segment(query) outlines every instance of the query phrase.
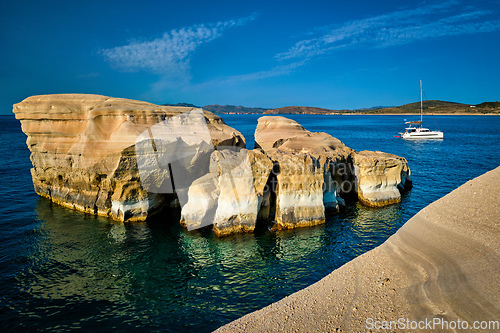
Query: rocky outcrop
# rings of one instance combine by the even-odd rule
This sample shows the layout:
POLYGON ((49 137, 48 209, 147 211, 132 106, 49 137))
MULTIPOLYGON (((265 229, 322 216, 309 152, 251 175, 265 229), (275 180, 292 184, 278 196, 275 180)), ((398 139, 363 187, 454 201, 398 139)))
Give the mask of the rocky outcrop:
POLYGON ((264 113, 267 114, 334 114, 340 112, 335 110, 327 109, 316 107, 291 106, 286 106, 288 107, 284 107, 266 110, 264 113))
POLYGON ((401 198, 400 191, 411 185, 410 172, 406 159, 395 155, 381 152, 362 151, 354 155, 354 159, 356 186, 359 201, 368 206, 378 207, 400 202, 401 198))
MULTIPOLYGON (((74 94, 32 96, 13 106, 13 111, 21 123, 22 129, 27 136, 27 145, 31 152, 32 176, 35 190, 38 194, 64 206, 93 214, 108 216, 121 221, 136 221, 143 220, 160 209, 165 203, 165 195, 148 191, 142 186, 137 164, 135 143, 140 134, 166 119, 189 112, 192 108, 160 106, 146 102, 96 95, 74 94)), ((209 112, 204 112, 205 120, 214 146, 245 146, 245 140, 239 132, 224 124, 221 118, 209 112)))
POLYGON ((284 229, 288 229, 313 225, 320 224, 325 222, 325 212, 323 200, 324 170, 324 164, 312 155, 307 153, 294 153, 279 149, 267 152, 278 167, 274 170, 279 170, 276 179, 275 191, 276 195, 275 228, 284 229))
MULTIPOLYGON (((286 229, 320 224, 325 222, 325 209, 331 209, 338 210, 340 204, 345 203, 340 195, 342 191, 340 187, 344 181, 351 184, 351 176, 343 175, 338 165, 346 166, 353 150, 347 147, 339 140, 325 133, 314 133, 307 130, 295 121, 280 116, 267 116, 259 118, 255 134, 255 145, 262 148, 275 164, 275 172, 276 180, 272 187, 276 195, 275 222, 275 228, 286 229)), ((342 170, 348 172, 347 167, 342 170)), ((350 185, 348 191, 353 190, 350 185)))
POLYGON ((340 205, 344 204, 343 196, 348 196, 356 193, 362 203, 372 206, 383 206, 401 201, 400 191, 410 184, 410 172, 406 159, 385 153, 364 151, 359 153, 347 147, 339 140, 326 133, 314 133, 307 130, 295 121, 282 117, 260 117, 255 134, 255 146, 263 149, 276 165, 275 169, 280 171, 276 174, 276 228, 292 228, 324 223, 326 209, 338 210, 340 205))
POLYGON ((213 230, 219 237, 237 233, 254 231, 259 213, 263 202, 267 181, 272 168, 272 161, 259 150, 248 151, 237 147, 220 147, 211 154, 210 172, 195 181, 189 189, 188 202, 182 207, 181 216, 181 223, 189 229, 193 229, 213 224, 213 230))
POLYGON ((320 132, 311 132, 307 130, 301 125, 295 121, 281 116, 265 116, 258 119, 258 124, 255 133, 255 147, 267 151, 273 148, 287 148, 294 151, 320 152, 324 153, 334 151, 346 150, 348 152, 353 151, 348 148, 339 140, 326 133, 320 132))
POLYGON ((272 161, 264 154, 258 150, 249 151, 243 150, 236 152, 232 150, 221 150, 213 153, 216 159, 220 178, 219 183, 221 194, 219 198, 218 206, 214 222, 214 231, 220 236, 240 232, 252 232, 255 228, 259 211, 263 203, 264 192, 266 189, 266 184, 272 169, 272 161))
POLYGON ((33 96, 14 106, 14 112, 28 138, 27 143, 31 152, 33 184, 38 194, 64 206, 93 214, 107 216, 122 221, 142 221, 168 207, 176 205, 181 207, 181 224, 189 230, 211 226, 218 236, 254 231, 259 220, 270 222, 273 229, 288 229, 325 223, 326 210, 338 211, 346 197, 357 195, 362 203, 372 206, 382 206, 400 201, 400 191, 410 184, 410 171, 404 158, 379 152, 357 152, 347 147, 339 140, 326 133, 310 132, 296 122, 287 118, 266 116, 259 119, 255 135, 256 150, 246 150, 244 137, 212 113, 187 107, 160 106, 144 102, 96 95, 69 94, 33 96))

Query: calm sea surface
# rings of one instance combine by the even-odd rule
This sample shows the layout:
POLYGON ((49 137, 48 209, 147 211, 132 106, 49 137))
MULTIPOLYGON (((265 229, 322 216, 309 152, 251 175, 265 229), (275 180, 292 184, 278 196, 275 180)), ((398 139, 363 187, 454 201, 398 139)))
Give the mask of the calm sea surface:
MULTIPOLYGON (((355 150, 380 150, 405 157, 411 166, 414 188, 402 198, 402 203, 379 209, 370 209, 357 204, 350 205, 339 214, 328 218, 325 225, 284 232, 242 235, 220 239, 208 232, 188 232, 178 227, 177 216, 168 216, 148 223, 124 225, 59 207, 35 195, 31 182, 29 153, 19 122, 9 116, 0 116, 0 215, 2 224, 0 234, 0 327, 5 331, 67 331, 71 329, 137 331, 208 332, 245 314, 274 302, 317 281, 346 262, 379 245, 422 208, 469 180, 500 165, 500 116, 437 116, 437 121, 446 138, 441 141, 406 141, 392 137, 404 127, 403 120, 413 116, 321 116, 299 115, 289 117, 298 121, 309 130, 327 132, 355 150)), ((225 115, 226 123, 241 131, 247 139, 249 148, 253 148, 253 134, 259 115, 225 115)), ((434 119, 423 118, 428 127, 435 128, 434 119)))

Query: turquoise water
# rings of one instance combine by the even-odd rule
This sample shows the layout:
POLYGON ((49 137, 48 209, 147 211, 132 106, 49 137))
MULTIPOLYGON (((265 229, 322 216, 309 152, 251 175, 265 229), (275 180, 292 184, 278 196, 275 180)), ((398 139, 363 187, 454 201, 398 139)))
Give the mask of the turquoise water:
MULTIPOLYGON (((378 209, 367 208, 357 204, 350 205, 338 215, 329 216, 325 225, 293 231, 242 235, 219 239, 209 232, 186 232, 178 226, 178 216, 168 216, 142 224, 122 224, 61 208, 37 196, 32 190, 29 154, 18 122, 12 117, 0 117, 0 174, 3 186, 0 192, 0 209, 2 228, 0 235, 0 320, 3 331, 66 331, 71 329, 137 331, 208 332, 245 314, 274 302, 320 279, 339 266, 380 244, 422 208, 467 181, 500 165, 500 116, 441 116, 435 117, 446 138, 441 141, 405 141, 392 137, 404 127, 403 120, 411 116, 321 116, 299 115, 289 116, 311 131, 324 131, 340 139, 348 146, 357 150, 380 150, 406 157, 412 170, 414 188, 404 195, 401 203, 378 209)), ((225 115, 225 122, 243 132, 252 148, 257 115, 225 115)), ((423 120, 431 129, 435 123, 431 117, 423 120)))

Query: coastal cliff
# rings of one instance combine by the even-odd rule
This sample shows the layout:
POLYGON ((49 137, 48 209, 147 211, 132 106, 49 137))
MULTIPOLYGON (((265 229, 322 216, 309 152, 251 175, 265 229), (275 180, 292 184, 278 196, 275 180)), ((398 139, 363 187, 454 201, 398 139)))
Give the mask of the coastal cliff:
POLYGON ((276 223, 275 228, 286 229, 325 223, 325 209, 333 209, 338 211, 339 205, 343 205, 344 201, 340 196, 350 194, 355 189, 352 185, 353 177, 351 170, 352 165, 351 160, 355 151, 347 147, 339 140, 325 133, 314 133, 307 130, 295 121, 279 116, 267 116, 259 118, 255 134, 255 146, 264 150, 267 155, 273 160, 276 179, 274 188, 276 196, 276 223))
MULTIPOLYGON (((135 145, 138 136, 153 126, 169 118, 188 112, 192 108, 160 106, 146 102, 95 95, 73 94, 32 96, 13 106, 15 117, 21 121, 22 129, 27 136, 27 145, 31 152, 31 159, 33 166, 31 170, 33 182, 36 193, 66 207, 93 214, 108 216, 121 221, 142 221, 168 204, 164 195, 147 191, 142 185, 137 164, 135 145)), ((206 122, 214 146, 245 146, 244 138, 239 132, 224 124, 221 118, 209 112, 205 112, 206 122)))
POLYGON ((258 220, 265 224, 272 230, 297 228, 325 223, 327 211, 338 212, 347 199, 357 198, 365 205, 378 207, 400 202, 401 192, 411 186, 410 170, 407 162, 404 158, 385 153, 364 151, 359 153, 347 147, 339 140, 326 133, 310 132, 293 120, 278 116, 267 116, 259 118, 255 133, 255 150, 228 150, 223 147, 212 153, 209 173, 195 181, 189 190, 187 204, 182 207, 182 223, 190 230, 190 225, 196 228, 213 224, 214 231, 220 236, 241 232, 250 232, 255 230, 258 220))
POLYGON ((276 179, 276 227, 287 228, 325 223, 325 210, 337 210, 345 203, 343 198, 355 195, 364 204, 370 206, 382 206, 401 202, 401 192, 411 186, 410 170, 406 159, 386 153, 363 151, 359 153, 347 147, 339 140, 326 133, 310 132, 293 120, 278 116, 267 116, 259 118, 255 134, 255 146, 263 149, 276 165, 279 170, 276 179))
MULTIPOLYGON (((188 200, 181 210, 181 223, 187 227, 191 225, 193 229, 201 225, 205 226, 213 224, 213 230, 219 236, 225 236, 230 234, 254 231, 259 214, 265 214, 266 208, 261 209, 265 204, 264 192, 269 193, 266 186, 273 165, 270 159, 258 149, 250 151, 243 149, 224 147, 212 153, 210 163, 210 172, 196 180, 189 189, 188 200)), ((265 218, 270 217, 266 214, 265 218)))
POLYGON ((362 151, 354 155, 353 161, 355 168, 356 190, 358 194, 358 198, 363 204, 373 207, 379 207, 394 203, 400 202, 400 191, 411 184, 410 171, 407 163, 405 159, 401 157, 383 152, 362 151))
POLYGON ((161 106, 145 102, 96 95, 64 94, 34 96, 14 105, 13 112, 21 122, 31 154, 33 183, 36 193, 66 207, 92 214, 107 216, 120 221, 143 221, 153 215, 180 208, 182 225, 189 230, 210 226, 218 236, 254 231, 258 221, 269 224, 271 229, 288 229, 325 223, 327 211, 337 212, 347 199, 357 198, 365 205, 382 206, 399 202, 403 191, 411 186, 410 170, 404 158, 380 152, 355 151, 327 133, 310 132, 294 121, 280 116, 260 117, 255 133, 255 150, 245 150, 245 138, 236 130, 226 125, 221 118, 209 112, 187 107, 161 106))

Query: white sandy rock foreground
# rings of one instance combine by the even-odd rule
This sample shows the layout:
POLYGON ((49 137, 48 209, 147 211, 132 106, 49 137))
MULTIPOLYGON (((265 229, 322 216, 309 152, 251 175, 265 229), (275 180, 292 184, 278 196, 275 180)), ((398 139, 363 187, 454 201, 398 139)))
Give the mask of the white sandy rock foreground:
POLYGON ((247 315, 217 330, 217 332, 426 332, 500 332, 500 245, 500 201, 496 200, 500 191, 500 167, 467 183, 420 211, 382 245, 349 262, 318 282, 265 308, 247 315))

